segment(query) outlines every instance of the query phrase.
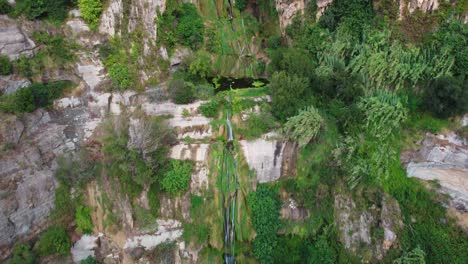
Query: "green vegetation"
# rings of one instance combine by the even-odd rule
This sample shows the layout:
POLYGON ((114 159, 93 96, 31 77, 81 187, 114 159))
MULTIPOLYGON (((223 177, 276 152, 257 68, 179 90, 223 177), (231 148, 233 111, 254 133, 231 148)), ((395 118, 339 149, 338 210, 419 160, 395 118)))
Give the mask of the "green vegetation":
POLYGON ((203 21, 194 5, 190 3, 185 3, 172 10, 168 9, 158 21, 158 34, 159 32, 158 40, 161 39, 162 44, 171 49, 178 43, 189 47, 195 50, 203 44, 204 36, 204 28, 203 21))
POLYGON ((9 4, 8 0, 0 0, 0 14, 6 14, 10 13, 13 9, 11 5, 9 4))
POLYGON ((171 95, 171 99, 177 104, 187 104, 192 102, 195 98, 195 96, 193 92, 193 84, 184 81, 179 79, 173 79, 175 80, 171 80, 168 86, 170 95, 171 95))
POLYGON ((193 164, 191 161, 171 160, 169 169, 164 173, 161 183, 162 188, 171 195, 175 195, 180 194, 188 190, 189 185, 193 168, 193 164))
POLYGON ((0 55, 0 75, 9 75, 12 71, 12 65, 8 57, 6 56, 0 55))
POLYGON ((425 258, 425 252, 418 247, 411 251, 402 255, 401 257, 393 261, 393 264, 424 264, 426 263, 425 258))
POLYGON ((20 244, 16 246, 15 246, 12 253, 12 258, 6 263, 9 264, 35 264, 36 262, 36 256, 32 250, 31 252, 31 248, 30 245, 24 244, 20 244))
POLYGON ((72 1, 66 0, 21 0, 16 2, 17 3, 13 12, 15 16, 23 14, 30 20, 36 19, 47 18, 53 22, 61 22, 66 18, 67 14, 68 8, 72 3, 72 1))
POLYGON ((260 113, 250 113, 245 121, 237 128, 237 132, 248 140, 252 140, 258 138, 264 134, 270 131, 274 126, 274 118, 270 113, 262 112, 260 113))
POLYGON ((102 10, 102 5, 101 0, 78 0, 78 5, 82 15, 83 19, 85 20, 92 30, 96 30, 99 24, 99 20, 102 10))
POLYGON ((37 250, 40 256, 45 256, 57 254, 60 255, 68 255, 71 247, 71 242, 65 229, 58 227, 51 227, 44 232, 41 236, 38 242, 38 248, 37 250))
POLYGON ((99 263, 96 258, 92 256, 88 256, 85 260, 80 261, 80 264, 99 264, 99 263))
POLYGON ((275 116, 282 121, 285 121, 287 118, 295 115, 299 109, 303 107, 307 98, 306 96, 306 90, 308 86, 308 81, 306 78, 300 77, 296 75, 290 76, 285 72, 278 72, 273 75, 270 86, 272 94, 272 111, 275 116))
POLYGON ((324 121, 317 109, 312 106, 310 106, 300 111, 298 115, 295 116, 288 119, 284 126, 284 130, 291 140, 298 142, 299 146, 305 146, 315 138, 318 134, 324 122, 324 121))
POLYGON ((278 246, 278 242, 277 233, 280 227, 279 214, 280 204, 276 193, 271 189, 261 184, 255 192, 250 193, 248 199, 252 214, 252 220, 253 226, 257 235, 253 243, 253 255, 262 263, 274 263, 275 252, 278 246))
POLYGON ((93 225, 91 217, 91 210, 93 210, 89 207, 84 207, 80 205, 76 208, 75 217, 75 221, 77 226, 77 230, 82 233, 87 234, 91 234, 93 231, 93 225))
POLYGON ((11 113, 18 113, 31 112, 41 107, 48 107, 52 105, 53 101, 61 96, 64 90, 66 90, 70 85, 70 83, 61 81, 47 84, 34 83, 27 87, 19 90, 12 94, 8 95, 4 95, 0 97, 0 111, 11 113))
POLYGON ((138 77, 137 75, 138 63, 128 50, 129 47, 127 47, 128 43, 126 43, 121 39, 116 37, 100 46, 100 54, 103 59, 104 66, 105 66, 114 84, 112 88, 122 91, 131 88, 137 88, 137 83, 138 77))
POLYGON ((460 77, 441 77, 430 83, 425 90, 424 100, 426 108, 437 116, 442 117, 448 117, 468 112, 468 85, 465 79, 460 77))

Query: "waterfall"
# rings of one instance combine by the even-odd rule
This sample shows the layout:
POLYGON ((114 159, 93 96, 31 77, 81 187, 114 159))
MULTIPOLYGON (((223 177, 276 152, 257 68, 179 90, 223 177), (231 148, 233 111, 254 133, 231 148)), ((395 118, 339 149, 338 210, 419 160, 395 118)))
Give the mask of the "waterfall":
POLYGON ((227 136, 226 140, 227 140, 223 150, 223 161, 221 169, 221 185, 223 208, 223 218, 224 222, 223 226, 224 238, 224 252, 223 259, 225 264, 232 264, 236 263, 235 256, 235 228, 237 210, 238 180, 237 170, 233 142, 234 138, 232 126, 230 119, 229 111, 226 120, 227 136))

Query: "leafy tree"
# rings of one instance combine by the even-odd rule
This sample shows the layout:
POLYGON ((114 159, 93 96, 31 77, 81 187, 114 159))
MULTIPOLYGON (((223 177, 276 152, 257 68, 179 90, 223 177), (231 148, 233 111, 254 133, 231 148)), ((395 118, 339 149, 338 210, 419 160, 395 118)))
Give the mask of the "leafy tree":
POLYGON ((426 88, 424 92, 424 100, 426 108, 427 109, 439 117, 448 117, 459 114, 465 114, 468 110, 468 86, 466 80, 461 77, 442 77, 431 82, 426 88))
POLYGON ((256 191, 249 193, 248 200, 252 215, 252 223, 257 235, 253 242, 253 253, 256 259, 258 259, 260 263, 274 263, 274 254, 278 243, 277 234, 280 227, 279 210, 281 206, 276 193, 271 189, 264 185, 260 185, 256 191))
POLYGON ((0 55, 0 75, 9 75, 12 71, 12 65, 8 57, 6 56, 0 55))
POLYGON ((16 246, 15 246, 12 253, 12 258, 6 263, 9 264, 35 264, 36 262, 36 257, 34 253, 31 249, 30 245, 26 244, 20 244, 16 246))
POLYGON ((71 242, 65 229, 58 227, 51 227, 45 231, 41 236, 38 242, 38 251, 41 256, 46 256, 55 254, 62 255, 68 255, 71 247, 71 242))
POLYGON ((219 100, 214 99, 200 105, 199 108, 200 112, 206 117, 215 118, 218 114, 220 105, 219 100))
POLYGON ((87 207, 84 207, 80 205, 76 208, 75 217, 75 221, 77 225, 77 229, 81 232, 85 234, 91 234, 93 231, 93 225, 91 217, 91 208, 87 207))
POLYGON ((426 263, 425 259, 425 255, 426 255, 424 251, 418 247, 416 247, 416 248, 404 254, 399 258, 393 261, 393 264, 424 264, 426 263))
POLYGON ((306 92, 308 85, 308 81, 306 78, 300 77, 296 75, 289 76, 284 72, 278 72, 274 74, 271 81, 270 86, 272 93, 272 110, 273 114, 281 120, 284 121, 289 117, 295 115, 300 108, 304 107, 307 99, 306 92))
POLYGON ((293 117, 289 118, 287 122, 285 123, 284 130, 291 140, 298 142, 301 147, 305 146, 317 136, 319 132, 323 125, 324 121, 317 109, 312 106, 310 106, 300 111, 299 114, 293 117))
POLYGON ((8 0, 0 0, 0 14, 7 14, 11 12, 12 11, 12 7, 9 3, 8 0))
POLYGON ((176 35, 183 45, 189 46, 193 48, 197 47, 203 43, 204 24, 202 19, 198 13, 196 8, 194 4, 188 3, 183 3, 181 8, 176 10, 176 15, 179 19, 178 23, 176 27, 176 35))
POLYGON ((268 72, 272 73, 280 71, 285 71, 289 75, 295 75, 306 78, 311 78, 311 74, 313 74, 315 66, 311 57, 309 53, 305 51, 300 49, 295 49, 287 48, 285 49, 279 49, 274 52, 270 52, 271 58, 271 62, 268 66, 268 72))
POLYGON ((27 18, 31 20, 36 19, 43 17, 47 17, 53 21, 62 21, 66 18, 67 14, 67 8, 70 3, 70 0, 20 0, 17 4, 15 13, 19 14, 24 13, 27 18))
POLYGON ((193 168, 192 162, 188 161, 175 160, 171 160, 170 167, 167 172, 164 173, 161 183, 163 189, 167 192, 172 195, 176 195, 186 191, 188 189, 190 181, 193 168))
POLYGON ((99 21, 102 10, 102 4, 100 0, 78 0, 78 5, 81 11, 81 13, 83 18, 88 24, 92 30, 96 30, 99 24, 99 21))
POLYGON ((188 69, 189 73, 201 79, 204 79, 208 77, 211 73, 211 63, 210 58, 208 54, 204 52, 198 52, 196 55, 196 59, 191 62, 188 69))

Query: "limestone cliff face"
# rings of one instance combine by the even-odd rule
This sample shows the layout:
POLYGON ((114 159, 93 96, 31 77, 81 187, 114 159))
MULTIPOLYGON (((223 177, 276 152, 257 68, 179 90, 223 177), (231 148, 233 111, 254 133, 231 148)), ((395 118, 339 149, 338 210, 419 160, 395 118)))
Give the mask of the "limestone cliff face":
POLYGON ((0 15, 0 54, 8 56, 12 60, 17 59, 22 56, 31 57, 34 53, 35 44, 23 31, 20 25, 13 20, 4 15, 0 15))
POLYGON ((279 17, 280 27, 282 34, 286 33, 285 32, 286 27, 292 23, 293 19, 297 14, 301 14, 303 13, 306 6, 306 0, 276 0, 275 2, 279 17))

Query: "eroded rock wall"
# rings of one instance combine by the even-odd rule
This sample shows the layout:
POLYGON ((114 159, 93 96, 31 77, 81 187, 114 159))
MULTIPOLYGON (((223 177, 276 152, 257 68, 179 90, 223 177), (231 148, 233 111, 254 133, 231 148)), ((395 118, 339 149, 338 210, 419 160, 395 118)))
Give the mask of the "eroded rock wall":
POLYGON ((22 56, 30 57, 34 54, 34 50, 36 46, 34 42, 26 35, 19 24, 15 21, 9 18, 5 15, 0 15, 0 54, 8 56, 12 60, 18 59, 22 56))

